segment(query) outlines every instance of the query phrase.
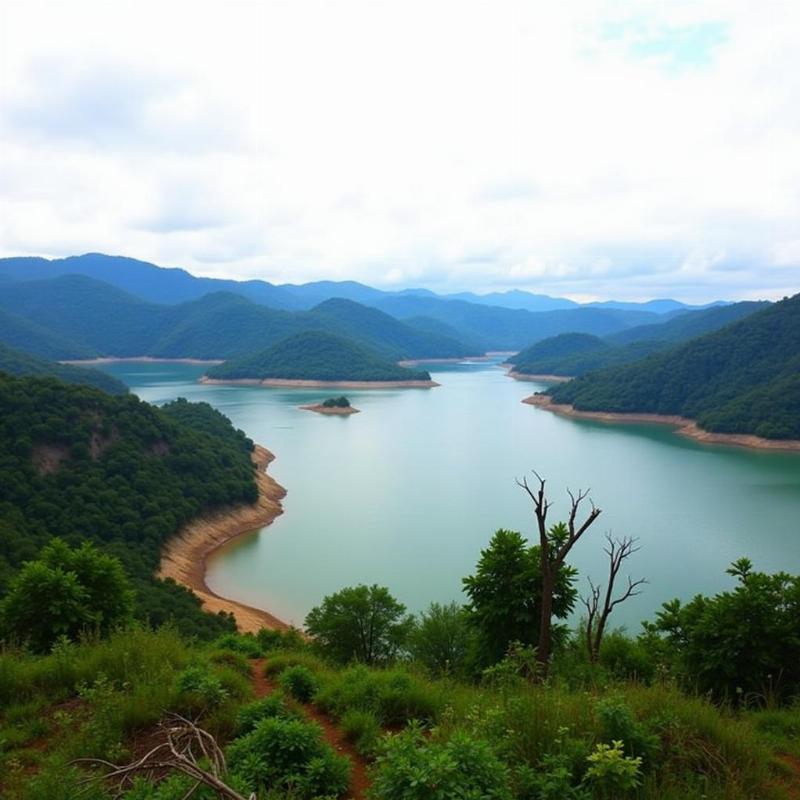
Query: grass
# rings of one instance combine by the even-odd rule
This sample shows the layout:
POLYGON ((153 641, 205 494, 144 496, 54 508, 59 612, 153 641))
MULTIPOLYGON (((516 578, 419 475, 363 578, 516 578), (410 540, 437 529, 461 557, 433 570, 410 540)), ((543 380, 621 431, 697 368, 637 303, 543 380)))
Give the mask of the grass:
MULTIPOLYGON (((295 650, 271 647, 264 670, 286 688, 265 699, 252 700, 249 653, 257 637, 247 637, 243 646, 235 636, 202 648, 182 640, 173 630, 118 632, 105 641, 87 640, 75 645, 60 645, 52 654, 38 658, 13 650, 0 653, 0 796, 14 800, 75 798, 81 773, 68 765, 77 756, 126 760, 136 737, 145 736, 168 710, 196 717, 224 743, 248 737, 268 720, 303 723, 302 709, 290 695, 299 693, 333 718, 358 752, 370 759, 384 752, 386 738, 417 720, 426 731, 418 746, 438 749, 435 753, 456 752, 471 740, 505 764, 512 798, 537 798, 545 795, 519 793, 518 775, 541 775, 558 767, 578 789, 590 755, 598 744, 623 738, 626 754, 643 757, 640 788, 625 796, 642 800, 675 800, 689 797, 710 800, 779 800, 786 797, 785 784, 796 779, 789 765, 777 761, 776 754, 799 755, 800 707, 737 712, 688 695, 669 683, 608 682, 583 690, 557 680, 543 686, 512 679, 489 686, 429 677, 411 664, 383 668, 331 666, 304 646, 295 650)), ((267 726, 279 740, 284 729, 300 736, 300 728, 282 723, 267 726)), ((92 800, 108 800, 104 788, 93 787, 85 796, 92 800)), ((155 797, 145 785, 130 800, 155 797)), ((283 790, 263 797, 284 799, 283 790)), ((335 760, 322 766, 336 772, 335 760)))

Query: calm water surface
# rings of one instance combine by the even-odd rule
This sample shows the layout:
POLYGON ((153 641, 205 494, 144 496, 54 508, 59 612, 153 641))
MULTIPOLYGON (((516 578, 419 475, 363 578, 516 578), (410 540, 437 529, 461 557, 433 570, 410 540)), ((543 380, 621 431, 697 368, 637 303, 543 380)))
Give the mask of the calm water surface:
POLYGON ((573 551, 571 562, 579 569, 583 593, 587 574, 597 582, 605 579, 604 532, 638 537, 642 548, 630 561, 632 576, 649 578, 643 594, 616 609, 616 623, 635 628, 667 599, 718 590, 731 585, 723 570, 737 557, 748 554, 759 569, 800 571, 800 456, 699 444, 675 435, 665 426, 615 425, 562 418, 519 402, 539 385, 514 382, 494 365, 433 366, 432 375, 443 386, 433 390, 379 390, 347 392, 360 414, 340 419, 298 410, 296 406, 326 397, 328 392, 200 385, 196 381, 204 369, 194 365, 122 363, 106 367, 145 400, 160 404, 180 396, 212 404, 277 456, 269 471, 288 490, 283 514, 275 523, 224 548, 210 561, 208 583, 220 594, 266 608, 287 621, 301 624, 307 611, 327 593, 360 582, 385 584, 414 612, 433 601, 461 600, 461 578, 470 573, 493 532, 501 526, 535 534, 530 504, 513 480, 533 468, 546 477, 555 503, 553 519, 568 508, 565 488, 591 487, 594 500, 604 513, 573 551))

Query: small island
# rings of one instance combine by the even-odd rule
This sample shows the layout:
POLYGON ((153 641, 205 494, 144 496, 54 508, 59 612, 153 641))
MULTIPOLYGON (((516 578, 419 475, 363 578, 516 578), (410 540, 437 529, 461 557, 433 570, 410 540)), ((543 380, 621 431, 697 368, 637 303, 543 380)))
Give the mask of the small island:
POLYGON ((427 371, 404 368, 383 357, 365 346, 346 338, 320 331, 308 331, 288 337, 270 348, 240 358, 232 359, 209 370, 200 382, 295 388, 336 386, 356 389, 383 388, 431 388, 437 386, 427 371))
POLYGON ((336 416, 348 416, 356 413, 360 413, 360 410, 353 407, 347 397, 343 396, 333 398, 329 398, 319 403, 299 406, 300 409, 311 411, 325 415, 336 416))

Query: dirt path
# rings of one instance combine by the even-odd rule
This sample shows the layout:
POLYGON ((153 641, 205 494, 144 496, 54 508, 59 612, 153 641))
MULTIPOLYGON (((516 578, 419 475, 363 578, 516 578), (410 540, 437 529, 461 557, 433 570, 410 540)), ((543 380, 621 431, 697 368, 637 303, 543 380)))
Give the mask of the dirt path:
MULTIPOLYGON (((338 754, 346 756, 350 760, 352 767, 350 789, 348 795, 349 800, 366 800, 366 792, 370 785, 367 773, 367 762, 346 739, 342 732, 329 717, 310 704, 300 706, 308 718, 319 724, 323 731, 325 740, 338 754)), ((265 669, 267 659, 251 659, 252 674, 252 681, 256 697, 261 698, 270 694, 277 689, 277 684, 265 675, 265 669)))

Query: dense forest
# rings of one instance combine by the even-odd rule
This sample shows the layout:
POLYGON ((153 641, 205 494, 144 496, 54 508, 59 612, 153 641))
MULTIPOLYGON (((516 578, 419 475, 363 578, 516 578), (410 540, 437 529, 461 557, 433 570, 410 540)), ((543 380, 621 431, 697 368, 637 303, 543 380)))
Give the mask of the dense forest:
POLYGON ((72 545, 87 541, 120 558, 136 592, 136 615, 156 625, 172 619, 186 632, 206 634, 230 627, 230 621, 202 613, 195 597, 179 586, 153 579, 162 543, 187 521, 207 509, 232 503, 254 501, 257 494, 250 454, 253 443, 208 404, 192 404, 179 400, 158 409, 131 395, 113 396, 92 388, 67 385, 51 378, 20 378, 0 374, 0 592, 4 591, 22 563, 34 557, 55 536, 72 545))
POLYGON ((427 381, 431 378, 427 371, 407 369, 382 358, 370 350, 344 338, 317 331, 310 331, 290 337, 271 348, 249 356, 232 360, 208 370, 208 377, 216 379, 278 379, 332 381, 427 381))
POLYGON ((800 295, 795 295, 721 329, 630 365, 589 374, 548 390, 555 402, 572 404, 578 410, 620 412, 642 412, 685 416, 694 419, 706 430, 728 433, 751 433, 772 439, 800 439, 800 295))
MULTIPOLYGON (((321 282, 299 286, 275 286, 263 281, 231 281, 197 278, 179 269, 163 269, 131 259, 90 254, 61 260, 27 259, 0 259, 0 274, 6 277, 0 299, 1 308, 63 340, 62 351, 30 350, 45 357, 74 358, 95 355, 226 358, 269 346, 293 333, 313 329, 355 337, 393 360, 460 357, 495 350, 519 349, 540 339, 570 331, 607 335, 639 325, 664 323, 670 315, 652 312, 648 304, 623 308, 573 305, 548 311, 490 305, 475 295, 470 300, 441 297, 427 291, 385 292, 353 282, 321 282), (372 308, 371 316, 355 308, 372 308)), ((551 308, 552 304, 533 303, 535 308, 551 308)), ((21 343, 0 339, 16 347, 21 343)))
POLYGON ((596 370, 633 363, 649 355, 666 350, 676 344, 719 329, 768 306, 768 303, 742 302, 693 312, 682 312, 659 324, 633 327, 602 338, 583 334, 564 334, 538 342, 508 359, 517 373, 531 375, 544 374, 568 377, 580 376, 596 370))
POLYGON ((92 386, 112 394, 123 394, 127 392, 127 387, 122 382, 110 375, 99 370, 83 368, 54 362, 12 349, 0 343, 0 372, 16 376, 48 376, 56 378, 66 383, 92 386))
POLYGON ((274 345, 288 336, 313 329, 349 336, 391 360, 472 355, 476 353, 458 339, 429 330, 419 330, 380 311, 345 300, 331 300, 310 311, 289 312, 257 304, 235 293, 217 292, 179 305, 161 305, 143 300, 103 282, 80 275, 67 275, 47 280, 10 283, 0 294, 0 318, 0 341, 51 358, 79 358, 99 355, 125 357, 148 355, 153 357, 222 359, 245 354, 274 345), (38 331, 45 323, 48 331, 31 340, 31 349, 25 345, 25 332, 18 329, 34 325, 38 331))

